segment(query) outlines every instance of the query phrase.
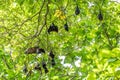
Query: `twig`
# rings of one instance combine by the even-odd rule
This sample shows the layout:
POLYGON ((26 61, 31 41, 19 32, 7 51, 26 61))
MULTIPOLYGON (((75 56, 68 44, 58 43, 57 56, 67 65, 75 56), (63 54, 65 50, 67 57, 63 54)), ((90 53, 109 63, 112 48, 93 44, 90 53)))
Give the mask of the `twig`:
POLYGON ((23 26, 26 22, 30 20, 39 14, 40 11, 38 12, 31 17, 25 20, 20 24, 17 26, 23 26))
POLYGON ((11 56, 12 52, 10 50, 10 57, 14 67, 16 70, 16 67, 12 58, 12 54, 11 56))
POLYGON ((64 12, 66 10, 69 4, 69 0, 67 2, 67 4, 64 9, 64 12))
MULTIPOLYGON (((45 0, 44 0, 42 4, 42 6, 41 6, 39 11, 29 18, 23 21, 21 24, 17 25, 18 26, 22 26, 27 22, 39 14, 38 19, 40 15, 40 14, 42 11, 43 7, 45 3, 45 0)), ((39 25, 38 23, 38 27, 35 33, 32 38, 35 37, 35 36, 38 32, 39 25)), ((21 33, 22 36, 26 37, 26 36, 21 33)), ((17 31, 20 31, 18 30, 22 27, 19 27, 17 31)), ((39 19, 39 21, 40 21, 40 20, 39 19)))
POLYGON ((37 13, 39 14, 38 17, 38 25, 35 33, 32 37, 32 38, 37 36, 38 31, 39 27, 40 19, 40 15, 43 7, 45 3, 45 0, 44 1, 41 7, 40 8, 39 12, 37 13))
POLYGON ((39 36, 42 31, 43 27, 46 25, 48 12, 49 12, 49 6, 48 8, 49 1, 47 4, 47 8, 46 13, 44 17, 45 17, 44 22, 44 23, 40 29, 37 35, 35 36, 39 36))
MULTIPOLYGON (((36 31, 33 35, 26 38, 27 39, 32 39, 36 37, 37 36, 38 36, 40 30, 38 30, 39 28, 40 19, 40 15, 45 4, 45 0, 44 0, 41 6, 39 11, 31 17, 23 21, 19 26, 21 26, 26 22, 30 20, 36 16, 38 15, 38 25, 36 31)), ((22 36, 26 37, 24 34, 20 33, 22 36)), ((43 25, 44 27, 44 24, 43 25)))
POLYGON ((11 69, 4 56, 2 56, 2 59, 5 64, 9 70, 10 69, 11 69))
POLYGON ((113 46, 109 36, 109 34, 108 34, 106 29, 104 29, 104 32, 107 38, 110 48, 113 49, 113 46))
POLYGON ((118 33, 117 33, 115 38, 116 40, 116 46, 117 46, 119 42, 120 34, 118 33))

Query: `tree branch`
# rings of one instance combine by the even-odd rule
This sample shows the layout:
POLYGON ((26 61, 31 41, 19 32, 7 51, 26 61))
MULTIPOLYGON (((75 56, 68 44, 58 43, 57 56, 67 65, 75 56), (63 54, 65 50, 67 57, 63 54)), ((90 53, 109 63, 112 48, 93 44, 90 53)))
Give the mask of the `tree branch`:
POLYGON ((49 10, 49 6, 48 8, 49 0, 46 7, 47 7, 47 8, 44 18, 44 22, 38 33, 34 33, 36 34, 31 37, 33 38, 40 35, 44 26, 46 25, 47 21, 47 17, 49 10))
POLYGON ((104 29, 104 32, 107 38, 110 48, 111 49, 113 49, 113 45, 111 40, 110 39, 108 32, 107 34, 107 29, 104 29))
POLYGON ((4 56, 2 56, 2 59, 5 64, 9 70, 10 69, 11 69, 4 56))
POLYGON ((36 16, 41 13, 43 7, 45 2, 45 0, 44 1, 39 11, 35 14, 29 18, 25 20, 19 25, 17 26, 22 26, 23 25, 28 21, 35 17, 36 16))
POLYGON ((120 38, 120 34, 118 33, 117 33, 115 38, 116 40, 116 44, 115 45, 117 46, 119 42, 120 38))
POLYGON ((35 33, 31 36, 27 37, 23 34, 19 32, 22 36, 26 37, 26 39, 32 39, 36 37, 39 31, 38 28, 39 30, 40 17, 40 15, 45 4, 45 0, 44 0, 41 6, 39 11, 35 14, 29 18, 25 20, 19 25, 17 26, 23 26, 25 23, 26 22, 30 20, 36 16, 38 15, 38 25, 35 33))
POLYGON ((39 12, 37 13, 39 14, 38 17, 38 25, 36 31, 32 37, 32 38, 37 36, 39 27, 40 19, 40 15, 43 7, 45 3, 45 0, 44 1, 41 7, 39 12))

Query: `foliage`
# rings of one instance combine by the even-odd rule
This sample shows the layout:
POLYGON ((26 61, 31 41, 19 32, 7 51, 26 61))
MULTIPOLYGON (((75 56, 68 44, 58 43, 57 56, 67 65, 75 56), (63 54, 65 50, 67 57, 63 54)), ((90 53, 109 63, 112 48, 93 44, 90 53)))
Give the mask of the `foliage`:
POLYGON ((27 80, 25 79, 34 80, 38 79, 49 80, 78 80, 78 79, 83 80, 85 79, 90 80, 106 80, 110 79, 112 80, 116 80, 120 79, 120 40, 120 5, 118 2, 107 0, 0 0, 0 38, 1 36, 0 43, 0 79, 5 80, 15 80, 13 79, 22 80, 27 80), (45 50, 45 54, 25 54, 25 49, 37 46, 45 50), (52 32, 48 33, 49 26, 53 23, 58 27, 58 32, 52 32), (51 59, 49 56, 49 52, 52 50, 55 56, 55 66, 51 66, 51 59), (46 66, 49 71, 48 73, 45 73, 44 68, 42 65, 43 60, 46 64, 46 66), (39 62, 41 70, 35 70, 34 68, 39 62), (69 29, 65 30, 64 28, 67 23, 69 29), (27 68, 26 72, 24 71, 26 66, 27 68), (74 11, 80 11, 77 13, 74 11))

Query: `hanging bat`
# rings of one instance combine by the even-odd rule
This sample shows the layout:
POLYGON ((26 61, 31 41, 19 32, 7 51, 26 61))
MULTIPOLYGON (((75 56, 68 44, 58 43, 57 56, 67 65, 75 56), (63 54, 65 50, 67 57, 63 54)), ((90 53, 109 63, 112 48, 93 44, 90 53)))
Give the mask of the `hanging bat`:
POLYGON ((54 23, 52 23, 49 28, 48 31, 49 35, 50 33, 51 32, 58 32, 58 28, 55 24, 54 26, 54 23))
POLYGON ((30 47, 32 48, 28 48, 25 52, 25 54, 32 54, 37 53, 38 54, 45 53, 45 50, 41 48, 37 47, 30 47))

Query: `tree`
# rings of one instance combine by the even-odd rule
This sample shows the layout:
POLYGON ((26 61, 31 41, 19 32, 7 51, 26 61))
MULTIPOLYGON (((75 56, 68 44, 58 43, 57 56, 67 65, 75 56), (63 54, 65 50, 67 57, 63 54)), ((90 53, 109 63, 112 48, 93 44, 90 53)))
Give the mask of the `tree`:
POLYGON ((79 80, 77 79, 84 80, 84 79, 91 80, 97 80, 95 79, 104 80, 110 79, 115 80, 120 80, 120 74, 119 76, 120 70, 120 31, 120 5, 118 2, 107 0, 2 0, 0 3, 1 4, 0 9, 0 38, 1 36, 0 43, 0 60, 1 58, 0 67, 0 79, 5 80, 10 80, 14 79, 23 80, 28 79, 32 80, 36 79, 65 80, 69 79, 72 80, 79 80))

